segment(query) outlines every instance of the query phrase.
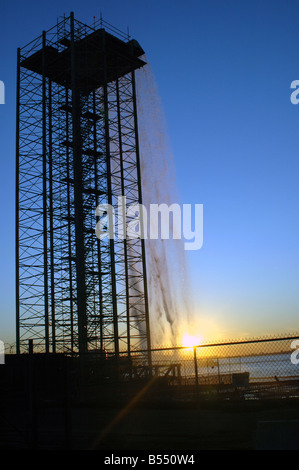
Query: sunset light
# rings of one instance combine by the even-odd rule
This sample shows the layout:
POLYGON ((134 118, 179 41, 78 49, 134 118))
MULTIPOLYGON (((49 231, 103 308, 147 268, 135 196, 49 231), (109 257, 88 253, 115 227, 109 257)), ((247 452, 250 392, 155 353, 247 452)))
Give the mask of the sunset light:
POLYGON ((194 348, 192 347, 199 345, 201 342, 202 344, 203 339, 200 335, 194 336, 188 335, 190 334, 185 333, 182 339, 182 346, 188 348, 194 348))

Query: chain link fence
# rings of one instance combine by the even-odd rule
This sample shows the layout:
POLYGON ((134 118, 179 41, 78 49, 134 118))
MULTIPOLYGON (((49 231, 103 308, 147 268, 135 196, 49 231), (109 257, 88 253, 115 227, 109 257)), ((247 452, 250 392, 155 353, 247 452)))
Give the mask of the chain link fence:
MULTIPOLYGON (((114 416, 115 409, 122 409, 118 416, 124 416, 133 410, 134 416, 147 414, 148 409, 161 412, 163 416, 183 416, 182 412, 187 410, 187 420, 193 416, 198 417, 194 410, 202 411, 213 410, 211 420, 223 419, 223 409, 228 423, 230 419, 229 410, 265 410, 263 404, 274 406, 293 403, 297 409, 299 394, 299 335, 204 344, 189 348, 183 347, 156 347, 151 350, 135 351, 128 355, 124 350, 118 358, 102 351, 90 352, 84 356, 61 354, 24 353, 19 355, 10 353, 12 348, 6 348, 5 364, 0 365, 1 399, 0 413, 2 425, 0 432, 0 446, 27 448, 47 448, 51 446, 76 446, 82 439, 81 423, 84 416, 88 427, 94 416, 106 419, 108 410, 114 416), (234 408, 237 401, 238 407, 234 408)), ((98 430, 99 422, 95 420, 94 427, 98 430)), ((196 422, 193 429, 198 430, 197 417, 196 422)), ((240 430, 238 423, 237 436, 240 430)), ((91 429, 89 436, 93 436, 91 429)))
MULTIPOLYGON (((205 343, 192 347, 156 347, 149 350, 132 351, 129 356, 124 350, 118 359, 112 354, 100 352, 96 353, 88 353, 84 359, 84 378, 83 383, 100 385, 118 382, 119 383, 136 384, 152 380, 160 387, 167 386, 167 393, 174 393, 183 399, 189 396, 203 399, 241 397, 247 399, 299 397, 299 334, 294 336, 269 337, 213 343, 205 343)), ((76 366, 77 362, 70 361, 68 367, 72 370, 76 366)), ((9 354, 12 348, 6 345, 5 352, 9 354)), ((46 373, 50 375, 48 366, 46 373)))
POLYGON ((131 359, 129 363, 125 361, 125 354, 123 365, 120 366, 120 378, 125 381, 136 380, 151 376, 168 385, 179 386, 180 390, 195 392, 203 398, 220 397, 226 398, 233 394, 248 399, 279 397, 299 397, 299 336, 283 336, 217 343, 201 344, 192 348, 182 347, 156 347, 151 350, 151 363, 148 365, 147 351, 137 351, 131 354, 131 359))

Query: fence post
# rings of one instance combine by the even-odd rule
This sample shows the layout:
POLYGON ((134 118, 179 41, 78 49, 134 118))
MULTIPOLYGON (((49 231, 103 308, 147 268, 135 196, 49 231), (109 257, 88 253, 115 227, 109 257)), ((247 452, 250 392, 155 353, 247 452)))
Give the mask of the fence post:
POLYGON ((199 387, 198 372, 197 355, 196 346, 193 347, 194 357, 194 362, 195 380, 196 400, 196 404, 198 407, 199 401, 199 387))

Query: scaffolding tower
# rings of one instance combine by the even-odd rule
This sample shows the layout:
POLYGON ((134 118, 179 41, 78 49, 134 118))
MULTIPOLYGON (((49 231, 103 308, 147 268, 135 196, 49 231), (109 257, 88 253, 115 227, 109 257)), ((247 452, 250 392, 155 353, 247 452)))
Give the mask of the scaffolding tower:
MULTIPOLYGON (((69 17, 59 20, 55 26, 18 51, 17 72, 16 201, 16 344, 18 353, 28 351, 28 340, 33 340, 35 351, 50 353, 67 353, 84 354, 91 351, 107 352, 117 356, 124 351, 129 355, 134 350, 150 350, 150 333, 145 249, 144 238, 114 237, 97 238, 95 232, 96 224, 106 213, 95 214, 97 206, 107 204, 116 207, 121 197, 125 228, 133 215, 126 212, 129 206, 142 204, 142 194, 135 81, 135 71, 146 64, 142 58, 144 52, 137 41, 128 37, 101 20, 92 27, 77 21, 72 12, 69 17)), ((114 217, 121 219, 117 209, 114 217)))

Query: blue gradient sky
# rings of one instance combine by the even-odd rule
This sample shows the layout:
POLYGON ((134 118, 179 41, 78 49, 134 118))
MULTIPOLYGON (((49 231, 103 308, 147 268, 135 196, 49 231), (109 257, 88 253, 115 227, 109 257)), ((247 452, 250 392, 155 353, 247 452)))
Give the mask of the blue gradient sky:
POLYGON ((299 330, 298 262, 299 258, 298 186, 299 166, 298 161, 299 107, 290 103, 290 83, 299 77, 299 34, 298 21, 299 5, 298 1, 214 0, 143 0, 90 0, 14 1, 2 0, 0 22, 0 79, 6 84, 6 104, 0 106, 1 158, 1 240, 1 267, 0 340, 14 342, 14 211, 15 101, 16 50, 55 24, 57 16, 74 12, 77 19, 90 24, 102 12, 104 19, 123 31, 129 26, 131 35, 139 41, 146 53, 156 77, 165 114, 177 172, 177 183, 182 203, 204 203, 204 244, 201 250, 188 253, 195 310, 204 336, 234 338, 244 336, 276 334, 299 330))

